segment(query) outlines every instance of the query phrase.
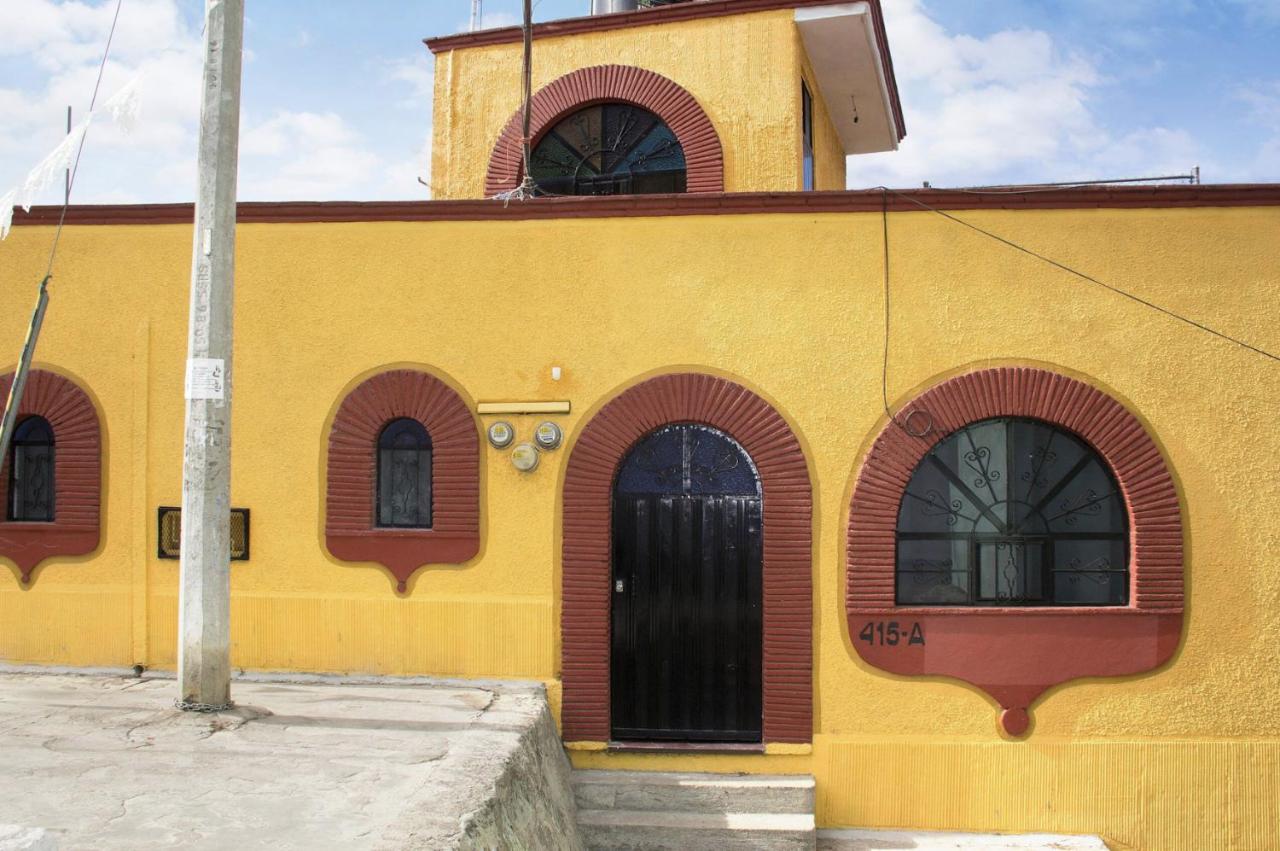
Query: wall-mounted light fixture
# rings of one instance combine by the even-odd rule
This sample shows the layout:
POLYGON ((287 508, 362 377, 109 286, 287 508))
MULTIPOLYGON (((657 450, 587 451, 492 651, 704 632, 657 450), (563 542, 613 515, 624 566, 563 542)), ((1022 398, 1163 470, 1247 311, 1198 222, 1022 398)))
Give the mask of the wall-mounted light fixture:
POLYGON ((499 449, 507 447, 513 442, 515 435, 514 429, 510 423, 506 421, 496 421, 489 426, 487 430, 488 440, 493 447, 499 449))
POLYGON ((535 440, 539 448, 546 450, 554 450, 561 445, 563 438, 563 432, 558 425, 550 421, 544 421, 537 426, 535 433, 535 440))
POLYGON ((540 453, 534 445, 529 443, 520 443, 512 450, 511 457, 512 462, 516 469, 522 472, 531 472, 538 466, 540 453))

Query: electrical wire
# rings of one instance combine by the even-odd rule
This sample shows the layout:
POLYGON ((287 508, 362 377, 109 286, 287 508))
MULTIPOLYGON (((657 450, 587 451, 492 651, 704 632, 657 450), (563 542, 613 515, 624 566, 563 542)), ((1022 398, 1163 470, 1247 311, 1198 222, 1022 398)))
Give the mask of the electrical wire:
MULTIPOLYGON (((41 285, 42 289, 52 277, 54 264, 69 206, 71 191, 74 186, 88 131, 87 127, 85 133, 81 136, 64 195, 64 201, 51 249, 45 277, 41 285)), ((117 0, 115 10, 89 105, 89 114, 92 114, 96 104, 123 3, 123 0, 117 0)))
POLYGON ((515 188, 496 194, 494 198, 508 204, 513 200, 530 200, 539 194, 538 187, 531 175, 531 137, 533 24, 532 17, 533 7, 532 0, 523 0, 522 40, 523 44, 522 69, 522 100, 521 115, 522 135, 521 140, 522 178, 515 188))
POLYGON ((917 408, 911 410, 902 418, 891 409, 888 398, 887 377, 890 349, 891 313, 889 227, 888 190, 882 187, 882 224, 884 337, 882 364, 882 401, 885 414, 893 424, 909 435, 916 438, 925 438, 934 431, 935 425, 931 414, 923 409, 917 408), (913 428, 912 424, 918 417, 924 420, 922 425, 913 428))
MULTIPOLYGON (((906 193, 880 186, 884 202, 885 276, 886 314, 888 309, 889 271, 888 262, 888 195, 892 194, 922 209, 936 214, 954 223, 965 227, 1067 273, 1188 325, 1276 362, 1280 362, 1280 356, 1164 307, 1123 289, 1105 282, 999 235, 989 231, 919 200, 906 193)), ((888 329, 888 319, 886 315, 885 371, 887 375, 888 329)), ((885 397, 886 412, 888 408, 886 390, 885 397)))

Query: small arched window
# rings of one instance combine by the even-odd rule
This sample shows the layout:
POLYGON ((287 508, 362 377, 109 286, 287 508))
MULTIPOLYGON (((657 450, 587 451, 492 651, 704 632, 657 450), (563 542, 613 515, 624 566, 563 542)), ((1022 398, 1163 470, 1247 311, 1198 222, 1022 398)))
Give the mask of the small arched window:
POLYGON ((558 195, 599 195, 677 193, 685 192, 687 181, 685 153, 674 132, 655 113, 631 104, 614 102, 596 104, 577 111, 560 121, 542 136, 531 153, 531 175, 543 193, 558 195))
POLYGON ((1128 524, 1124 499, 1113 473, 1098 453, 1074 434, 1044 421, 1027 418, 993 418, 969 424, 940 441, 918 464, 904 493, 897 520, 897 604, 902 605, 1031 606, 1120 606, 1128 604, 1128 524))
POLYGON ((55 502, 54 493, 54 434, 49 422, 41 416, 30 416, 19 422, 12 438, 9 462, 8 519, 12 521, 50 522, 54 520, 55 502))
POLYGON ((430 528, 432 523, 432 443, 426 428, 417 420, 410 418, 398 418, 388 423, 379 435, 377 443, 377 525, 381 527, 430 528))

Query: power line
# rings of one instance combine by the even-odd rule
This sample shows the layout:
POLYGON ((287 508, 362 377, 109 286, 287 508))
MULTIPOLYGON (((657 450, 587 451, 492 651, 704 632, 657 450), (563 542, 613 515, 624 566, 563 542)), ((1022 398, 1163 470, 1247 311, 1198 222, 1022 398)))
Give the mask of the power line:
MULTIPOLYGON (((887 195, 893 194, 927 211, 932 212, 956 224, 961 225, 1067 273, 1117 294, 1186 324, 1279 363, 1280 356, 1164 307, 1123 289, 1107 283, 1058 261, 1054 260, 1009 239, 998 235, 919 200, 906 193, 880 186, 885 199, 884 209, 885 225, 884 233, 885 245, 885 288, 888 293, 888 264, 887 195)), ((886 353, 888 348, 888 325, 886 316, 886 353)))
MULTIPOLYGON (((68 178, 64 195, 64 202, 52 245, 45 277, 41 285, 42 289, 52 277, 53 266, 69 205, 71 191, 74 185, 88 132, 87 127, 80 139, 75 159, 68 178)), ((123 2, 123 0, 118 0, 98 71, 88 111, 91 116, 96 104, 123 2)))
MULTIPOLYGON (((65 185, 64 202, 52 244, 46 272, 39 285, 37 303, 32 315, 27 335, 11 385, 0 424, 0 459, 7 459, 9 446, 29 373, 49 300, 48 285, 53 276, 53 268, 70 201, 71 191, 73 187, 88 130, 88 125, 80 138, 75 159, 65 185)), ((123 1, 118 0, 90 101, 89 114, 92 118, 123 1)))
POLYGON ((902 420, 892 411, 889 403, 887 387, 887 375, 890 347, 890 320, 891 314, 889 230, 888 190, 882 189, 882 221, 884 340, 882 363, 882 400, 884 412, 892 423, 912 437, 924 438, 934 431, 934 423, 931 413, 921 408, 910 410, 902 420), (912 422, 919 418, 923 418, 922 424, 912 428, 912 422))

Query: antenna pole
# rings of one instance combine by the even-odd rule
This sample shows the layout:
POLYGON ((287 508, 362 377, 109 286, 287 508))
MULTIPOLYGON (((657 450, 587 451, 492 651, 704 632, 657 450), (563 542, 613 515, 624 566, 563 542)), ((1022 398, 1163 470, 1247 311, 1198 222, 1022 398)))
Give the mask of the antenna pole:
POLYGON ((474 32, 479 29, 482 21, 482 12, 483 0, 471 0, 471 7, 470 30, 474 32))
POLYGON ((185 394, 186 401, 181 528, 178 671, 180 708, 193 711, 216 711, 230 707, 230 441, 232 381, 232 335, 237 174, 244 16, 244 0, 206 0, 205 59, 202 97, 185 394))
MULTIPOLYGON (((71 169, 69 164, 65 171, 64 182, 64 206, 69 204, 69 198, 71 186, 71 169)), ((72 132, 72 108, 69 104, 67 111, 66 130, 68 137, 72 132)))

